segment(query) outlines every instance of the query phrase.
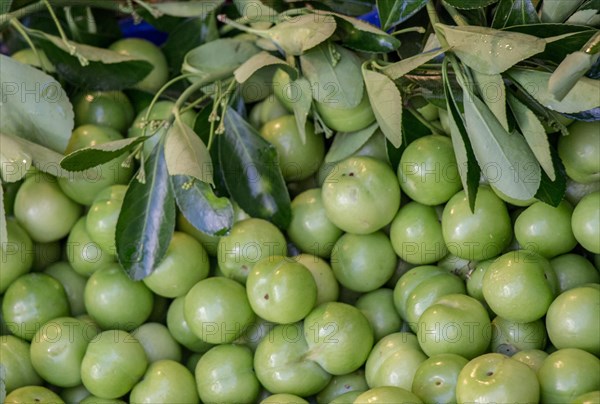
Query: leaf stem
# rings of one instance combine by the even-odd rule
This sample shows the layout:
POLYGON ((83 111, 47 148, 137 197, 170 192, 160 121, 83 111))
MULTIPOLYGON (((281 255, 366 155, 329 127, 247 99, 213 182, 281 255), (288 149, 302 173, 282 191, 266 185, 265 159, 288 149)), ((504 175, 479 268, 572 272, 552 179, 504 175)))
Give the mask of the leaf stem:
POLYGON ((450 15, 454 21, 458 26, 466 26, 470 25, 463 15, 458 12, 454 7, 445 2, 441 2, 450 15))
POLYGON ((33 50, 35 56, 38 60, 43 69, 45 70, 45 67, 40 56, 36 47, 31 38, 27 32, 25 27, 16 19, 10 19, 10 23, 24 39, 27 43, 29 47, 33 50))
POLYGON ((420 26, 416 26, 414 27, 410 27, 400 30, 396 31, 391 34, 393 36, 395 36, 410 32, 416 32, 420 34, 424 34, 427 32, 426 29, 420 26))
POLYGON ((445 134, 442 128, 434 123, 427 120, 425 118, 417 109, 411 106, 408 106, 407 109, 425 126, 432 131, 433 134, 440 135, 445 135, 445 134))
POLYGON ((90 63, 85 57, 78 52, 76 46, 71 43, 65 33, 51 5, 48 0, 42 0, 46 7, 52 19, 56 26, 60 36, 63 42, 69 51, 70 54, 77 57, 81 66, 86 66, 90 63))

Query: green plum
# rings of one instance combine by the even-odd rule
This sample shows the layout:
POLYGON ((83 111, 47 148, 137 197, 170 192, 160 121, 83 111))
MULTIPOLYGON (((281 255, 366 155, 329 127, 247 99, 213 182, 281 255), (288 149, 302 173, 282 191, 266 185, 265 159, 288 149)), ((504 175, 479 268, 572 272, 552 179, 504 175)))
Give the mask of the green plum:
POLYGON ((223 344, 230 343, 239 337, 250 324, 254 321, 255 315, 248 300, 244 287, 236 281, 221 277, 205 279, 196 283, 184 297, 184 317, 189 327, 197 337, 206 342, 213 344, 223 344))
POLYGON ((496 353, 487 353, 473 359, 463 367, 458 377, 456 395, 458 403, 535 403, 539 402, 540 390, 539 383, 535 372, 527 365, 502 354, 496 353))
POLYGON ((551 304, 546 315, 546 326, 550 340, 556 348, 579 348, 587 351, 595 355, 600 356, 600 315, 600 288, 596 284, 592 286, 584 285, 567 290, 558 296, 551 304))
POLYGON ((367 234, 379 230, 391 222, 400 207, 400 189, 396 175, 386 163, 371 157, 350 157, 337 163, 325 180, 322 189, 322 198, 327 216, 332 223, 346 232, 358 234, 367 234))
POLYGON ((250 349, 243 346, 226 344, 213 347, 200 358, 195 369, 195 377, 198 392, 201 400, 206 403, 219 402, 254 403, 260 391, 260 385, 253 368, 253 355, 250 349))
POLYGON ((544 361, 538 372, 542 402, 550 404, 560 404, 569 402, 582 394, 596 390, 600 384, 600 359, 587 351, 575 348, 560 349, 550 354, 544 361))
POLYGON ((399 257, 412 264, 421 265, 435 263, 445 256, 448 252, 442 233, 442 228, 438 216, 434 207, 421 204, 413 201, 401 207, 391 224, 390 233, 390 237, 394 250, 399 257))
POLYGON ((316 307, 304 320, 304 336, 309 348, 308 358, 318 363, 324 370, 333 375, 339 375, 349 373, 354 371, 364 364, 373 345, 374 340, 372 328, 368 320, 360 310, 347 304, 338 302, 329 302, 316 307))
POLYGON ((81 364, 81 377, 83 384, 92 394, 103 398, 112 399, 120 397, 129 392, 142 377, 148 365, 146 355, 142 346, 132 335, 125 331, 119 330, 108 330, 101 333, 89 343, 81 364))
POLYGON ((374 331, 374 341, 376 342, 387 335, 396 332, 401 328, 402 320, 395 309, 393 297, 393 290, 385 288, 379 288, 379 289, 369 292, 359 297, 355 304, 356 307, 362 311, 369 321, 374 331))
POLYGON ((394 273, 397 262, 397 258, 389 238, 381 230, 368 234, 356 234, 346 233, 337 240, 332 251, 330 260, 332 268, 337 280, 346 288, 360 292, 367 292, 375 290, 384 285, 394 273))
POLYGON ((246 286, 247 296, 253 311, 259 316, 268 321, 283 324, 294 323, 303 319, 313 309, 317 296, 317 286, 311 272, 302 264, 290 258, 279 256, 266 257, 257 262, 248 275, 246 286))
POLYGON ((0 368, 3 368, 5 372, 2 379, 6 392, 9 393, 18 388, 31 385, 42 385, 42 380, 35 370, 31 362, 30 345, 27 341, 12 335, 8 335, 0 337, 0 352, 1 364, 0 368))
POLYGON ((228 235, 220 238, 218 245, 218 255, 217 255, 219 267, 224 275, 241 283, 245 283, 249 273, 257 262, 264 257, 283 256, 287 255, 287 243, 283 234, 275 225, 263 219, 254 218, 250 218, 235 223, 228 235))
POLYGON ((497 315, 492 321, 492 335, 490 351, 504 354, 508 356, 512 356, 516 353, 522 350, 541 349, 545 348, 547 340, 546 328, 544 322, 540 319, 527 323, 520 323, 507 320, 497 315))
POLYGON ((183 365, 175 361, 167 359, 163 359, 152 363, 148 367, 144 376, 132 389, 129 398, 129 403, 165 403, 194 404, 199 403, 199 399, 194 378, 190 371, 183 365))
POLYGON ((453 353, 433 355, 420 364, 415 373, 411 391, 427 403, 456 403, 456 386, 460 372, 469 361, 463 357, 453 353))

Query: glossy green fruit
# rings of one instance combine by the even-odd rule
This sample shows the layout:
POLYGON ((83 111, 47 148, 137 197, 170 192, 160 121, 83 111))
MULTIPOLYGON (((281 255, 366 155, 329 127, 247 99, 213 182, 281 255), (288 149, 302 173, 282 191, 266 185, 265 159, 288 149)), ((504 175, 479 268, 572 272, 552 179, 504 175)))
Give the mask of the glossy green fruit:
POLYGON ((278 325, 271 329, 258 345, 254 357, 254 368, 258 379, 264 388, 273 393, 286 393, 301 396, 309 396, 320 391, 327 385, 331 378, 330 374, 308 356, 309 347, 304 336, 303 328, 301 323, 278 325))
POLYGON ((367 292, 375 290, 384 285, 392 275, 396 267, 397 258, 389 238, 381 230, 368 234, 355 234, 347 233, 340 237, 333 248, 330 261, 334 273, 339 283, 349 289, 360 292, 367 292))
POLYGON ((315 101, 314 104, 319 115, 327 127, 335 131, 342 132, 354 132, 365 128, 374 122, 376 118, 371 107, 369 99, 366 90, 358 106, 351 108, 337 108, 335 104, 331 103, 315 101))
POLYGON ((567 290, 589 283, 600 283, 600 273, 589 260, 579 254, 569 253, 553 258, 550 263, 555 273, 556 273, 559 285, 559 292, 561 293, 567 290))
POLYGON ((63 286, 55 279, 49 275, 41 273, 30 273, 20 277, 9 286, 4 295, 2 302, 2 313, 4 320, 13 334, 19 337, 30 341, 41 326, 48 321, 55 318, 69 315, 69 303, 63 286))
POLYGON ((198 338, 190 328, 184 316, 184 303, 185 297, 180 297, 173 300, 169 306, 167 313, 166 324, 171 335, 178 343, 192 352, 199 353, 203 353, 209 350, 212 345, 198 338))
POLYGON ((544 349, 547 342, 546 328, 543 320, 539 319, 529 323, 520 323, 507 320, 498 316, 492 320, 492 338, 490 346, 491 351, 503 354, 508 356, 512 356, 521 350, 544 349))
POLYGON ((55 67, 50 61, 43 50, 36 48, 37 54, 30 48, 26 48, 18 51, 11 55, 11 59, 12 58, 22 63, 31 65, 32 66, 40 68, 49 73, 55 72, 55 67))
POLYGON ((447 201, 462 188, 461 182, 452 142, 449 137, 438 135, 429 135, 417 139, 409 144, 403 152, 398 168, 398 176, 402 190, 413 200, 423 204, 432 206, 441 204, 447 201))
POLYGON ((414 376, 411 391, 427 403, 456 403, 456 387, 459 373, 468 362, 464 357, 454 354, 439 354, 432 356, 420 364, 414 376))
POLYGON ((26 341, 13 335, 4 335, 0 340, 0 355, 2 367, 4 368, 3 381, 7 394, 20 387, 31 385, 42 385, 42 380, 35 370, 31 362, 30 349, 30 344, 26 341))
POLYGON ((6 222, 6 226, 8 239, 0 245, 0 259, 2 263, 2 271, 0 271, 0 293, 4 293, 9 286, 14 280, 30 271, 33 263, 34 257, 33 242, 25 230, 14 219, 8 218, 6 222))
POLYGON ((250 218, 235 223, 228 235, 220 238, 218 246, 218 252, 217 256, 219 267, 224 275, 241 283, 245 283, 248 276, 255 264, 264 257, 281 256, 287 255, 287 243, 283 234, 275 225, 263 219, 254 218, 250 218))
POLYGON ((542 202, 537 202, 525 209, 518 217, 515 222, 514 228, 515 236, 521 248, 534 252, 548 258, 569 252, 576 245, 577 241, 574 236, 571 227, 571 220, 573 209, 568 202, 563 201, 556 208, 542 202))
POLYGON ((448 294, 436 300, 432 305, 427 308, 419 318, 417 334, 421 348, 429 356, 445 353, 453 353, 471 359, 486 352, 491 341, 490 321, 486 308, 477 300, 464 294, 448 294))
POLYGON ((463 368, 458 377, 458 382, 456 391, 457 401, 461 403, 537 403, 540 395, 539 383, 534 371, 525 364, 498 353, 487 353, 473 359, 463 368))
POLYGON ((64 401, 54 392, 46 387, 38 386, 24 386, 13 391, 7 395, 4 401, 4 404, 20 404, 39 403, 64 404, 64 401))
POLYGON ((393 293, 392 289, 380 288, 379 289, 366 293, 357 299, 355 305, 368 319, 373 329, 375 342, 388 335, 399 330, 402 324, 402 320, 395 309, 393 298, 393 293))
POLYGON ((99 269, 109 265, 115 261, 115 256, 103 250, 100 246, 92 240, 86 226, 87 215, 84 215, 76 222, 68 236, 65 247, 67 258, 74 271, 83 276, 88 277, 99 269))
POLYGON ((569 126, 569 136, 559 136, 558 149, 559 155, 565 167, 568 176, 578 182, 585 183, 597 182, 600 178, 600 144, 598 140, 598 134, 600 127, 599 122, 576 122, 569 126))
POLYGON ((451 254, 470 260, 483 260, 497 256, 509 245, 512 237, 512 226, 505 203, 493 193, 489 187, 480 186, 477 193, 474 214, 470 209, 468 199, 464 191, 460 191, 453 196, 444 207, 442 218, 442 230, 444 239, 451 254))
POLYGON ((523 250, 517 250, 505 254, 495 260, 484 274, 482 290, 486 301, 496 314, 508 320, 525 323, 534 321, 544 316, 554 298, 554 291, 548 280, 549 273, 555 276, 548 261, 544 258, 523 250))
POLYGON ((140 281, 133 281, 125 272, 121 266, 115 263, 100 269, 93 273, 87 282, 84 293, 84 299, 87 312, 98 324, 103 329, 117 329, 130 331, 138 327, 148 319, 153 307, 154 297, 151 291, 140 281))
POLYGON ((294 198, 291 203, 292 215, 291 222, 287 230, 287 234, 291 241, 302 251, 325 258, 329 258, 334 245, 343 232, 329 220, 324 207, 320 188, 312 188, 301 193, 294 198))
POLYGON ((582 394, 596 390, 600 384, 600 359, 588 352, 574 348, 558 349, 548 356, 544 361, 538 373, 538 377, 540 382, 541 401, 550 404, 560 404, 569 402, 582 394))
POLYGON ((314 278, 311 273, 305 266, 290 258, 279 256, 266 257, 256 263, 248 276, 246 287, 247 296, 253 311, 259 316, 268 321, 283 324, 293 323, 302 320, 313 309, 317 295, 317 287, 314 278))
POLYGON ((112 185, 104 189, 97 194, 92 203, 86 216, 86 229, 91 239, 100 246, 101 249, 111 255, 116 255, 116 248, 115 244, 116 228, 124 197, 127 190, 127 185, 112 185))
POLYGON ((537 373, 541 367, 544 361, 548 356, 549 354, 542 350, 534 349, 529 350, 522 350, 514 354, 511 358, 519 361, 526 364, 533 370, 537 373))
POLYGON ((316 307, 304 320, 304 335, 310 351, 307 357, 316 362, 326 371, 333 375, 341 375, 355 371, 364 364, 373 345, 373 331, 368 320, 360 310, 347 304, 338 302, 329 302, 316 307))
POLYGON ((15 198, 14 215, 18 222, 29 235, 33 241, 45 243, 61 239, 67 235, 81 214, 81 206, 64 194, 59 186, 56 178, 46 174, 36 174, 26 179, 18 190, 15 198))
POLYGON ((260 404, 280 404, 284 403, 289 404, 308 404, 308 402, 302 398, 296 395, 283 393, 281 394, 275 394, 271 395, 260 402, 260 404))
POLYGON ((356 404, 379 403, 402 403, 421 404, 422 402, 417 396, 407 389, 390 386, 374 387, 359 395, 354 402, 356 404))
POLYGON ((153 93, 157 92, 166 82, 168 78, 168 67, 166 58, 161 49, 152 43, 144 39, 138 38, 125 38, 117 41, 110 45, 109 49, 114 51, 122 55, 147 61, 153 66, 151 72, 135 85, 134 88, 153 93))
POLYGON ((372 388, 383 386, 395 386, 410 390, 412 386, 415 374, 421 363, 425 361, 428 357, 422 352, 417 338, 414 334, 406 332, 399 332, 390 334, 383 338, 375 345, 370 353, 365 366, 365 374, 368 385, 372 388))
POLYGON ((146 322, 131 332, 131 333, 141 344, 146 354, 147 359, 149 363, 154 363, 159 361, 168 360, 177 362, 181 362, 182 358, 182 350, 179 344, 170 333, 168 327, 162 324, 155 322, 146 322))
POLYGON ((582 198, 580 202, 576 206, 573 212, 571 223, 574 236, 577 241, 587 250, 596 254, 600 254, 600 191, 596 191, 582 198))
POLYGON ((600 315, 600 289, 596 283, 594 286, 583 285, 564 292, 555 299, 550 306, 546 315, 546 326, 550 340, 556 348, 577 348, 585 350, 595 355, 600 356, 600 315))
POLYGON ((197 282, 207 277, 210 269, 210 264, 208 256, 203 246, 191 236, 181 232, 175 231, 172 237, 166 252, 161 261, 151 274, 143 279, 146 286, 155 293, 163 297, 173 298, 185 295, 197 282))
POLYGON ((86 310, 84 300, 84 291, 87 280, 87 278, 74 271, 74 270, 68 262, 61 261, 48 266, 44 271, 44 272, 59 281, 63 287, 67 296, 69 303, 70 312, 72 316, 76 316, 84 314, 86 310))
POLYGON ((248 347, 227 344, 213 347, 200 358, 195 370, 196 385, 201 400, 206 403, 219 402, 254 403, 260 391, 260 385, 253 368, 253 353, 248 347))
POLYGON ((120 397, 128 393, 142 377, 148 365, 147 359, 142 345, 130 334, 121 330, 108 330, 99 334, 88 346, 81 364, 81 378, 84 386, 94 395, 104 398, 112 399, 120 397))
POLYGON ((440 221, 434 207, 421 204, 413 201, 401 207, 391 224, 390 233, 390 239, 395 252, 401 259, 412 264, 421 265, 435 263, 445 256, 448 252, 442 233, 442 229, 440 221))
POLYGON ((359 370, 345 375, 334 376, 326 387, 318 393, 316 397, 317 403, 330 403, 344 395, 350 392, 355 392, 358 394, 369 389, 368 388, 363 370, 359 370))
POLYGON ((390 223, 396 214, 400 205, 400 189, 396 176, 389 166, 379 160, 369 157, 350 157, 338 163, 327 177, 322 188, 322 198, 327 216, 331 222, 344 231, 357 234, 367 234, 378 230, 390 223))
POLYGON ((88 345, 97 336, 97 330, 89 326, 81 320, 71 317, 59 317, 46 322, 38 331, 32 340, 30 348, 31 362, 35 370, 46 381, 60 387, 74 387, 81 384, 81 364, 88 345))
POLYGON ((184 299, 184 317, 193 333, 204 341, 213 344, 222 344, 229 343, 237 339, 254 320, 255 316, 247 297, 245 288, 234 280, 221 277, 215 277, 202 280, 189 290, 184 299))
POLYGON ((311 273, 315 281, 317 288, 317 297, 314 305, 315 307, 323 303, 337 301, 339 296, 339 285, 331 267, 328 262, 321 258, 310 254, 302 254, 292 257, 293 260, 305 266, 311 273))
POLYGON ((89 91, 82 92, 73 97, 72 101, 75 117, 75 126, 77 127, 86 124, 91 124, 105 126, 112 128, 121 133, 125 133, 133 121, 134 117, 134 110, 132 104, 124 93, 120 91, 89 91))
POLYGON ((323 160, 325 151, 323 136, 320 134, 315 134, 314 126, 311 122, 307 122, 305 129, 305 141, 303 141, 296 125, 296 119, 294 115, 286 115, 268 122, 264 124, 260 130, 260 135, 266 140, 274 146, 277 151, 278 160, 283 176, 286 181, 299 181, 307 178, 316 173, 320 166, 323 160))
POLYGON ((142 380, 133 387, 129 396, 129 403, 164 403, 195 404, 199 402, 195 381, 193 376, 190 371, 181 364, 175 361, 164 359, 150 364, 147 369, 142 380))

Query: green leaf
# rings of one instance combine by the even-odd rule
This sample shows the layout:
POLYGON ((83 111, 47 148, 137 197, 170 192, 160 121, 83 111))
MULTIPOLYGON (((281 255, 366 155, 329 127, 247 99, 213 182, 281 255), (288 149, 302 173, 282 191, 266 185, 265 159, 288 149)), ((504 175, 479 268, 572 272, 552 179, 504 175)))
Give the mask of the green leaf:
POLYGON ((368 23, 358 19, 342 14, 327 11, 315 10, 316 14, 330 14, 336 19, 338 35, 341 41, 344 46, 357 51, 376 53, 387 53, 396 50, 401 44, 400 40, 368 23))
POLYGON ((334 139, 325 157, 325 163, 331 163, 340 161, 350 156, 362 147, 371 137, 375 133, 379 127, 378 123, 374 123, 367 127, 358 131, 345 133, 339 132, 335 135, 334 139))
POLYGON ((221 236, 227 234, 233 225, 234 221, 234 214, 233 207, 229 199, 222 197, 217 197, 210 186, 206 183, 184 175, 171 176, 171 182, 178 207, 185 218, 198 230, 205 234, 213 236, 221 236))
POLYGON ((138 178, 134 177, 129 185, 123 201, 116 228, 116 243, 117 257, 119 262, 133 280, 140 280, 151 274, 164 257, 172 237, 175 225, 176 208, 173 192, 170 182, 162 143, 158 143, 144 165, 145 175, 145 183, 140 182, 138 178))
POLYGON ((117 90, 133 86, 149 74, 153 67, 149 62, 120 54, 110 50, 72 42, 68 43, 83 57, 90 63, 83 67, 77 56, 71 54, 71 50, 65 44, 61 38, 34 30, 27 31, 34 39, 37 45, 43 50, 55 67, 57 73, 71 83, 84 88, 95 90, 117 90))
POLYGON ((183 175, 192 177, 206 183, 213 184, 212 171, 212 160, 209 152, 206 146, 196 133, 182 121, 178 120, 167 132, 165 144, 165 155, 168 172, 171 176, 178 175, 183 175))
POLYGON ((196 17, 203 18, 213 12, 224 3, 224 0, 192 0, 184 2, 179 1, 161 2, 152 4, 152 7, 158 10, 163 14, 176 17, 196 17))
POLYGON ((298 71, 285 61, 268 53, 268 52, 263 51, 256 54, 251 57, 235 70, 233 74, 239 83, 245 83, 251 76, 262 68, 271 67, 276 69, 281 68, 286 71, 293 81, 298 77, 298 71))
POLYGON ((0 121, 4 133, 24 138, 59 152, 64 152, 74 126, 74 115, 72 106, 66 93, 58 82, 52 77, 33 67, 21 63, 7 56, 0 55, 0 81, 2 85, 2 91, 0 95, 0 121))
POLYGON ((271 23, 276 23, 279 14, 272 8, 266 5, 260 0, 234 0, 233 3, 241 16, 254 27, 258 28, 262 27, 266 24, 267 29, 271 23))
POLYGON ((548 86, 549 92, 553 95, 556 100, 563 100, 578 82, 580 78, 584 76, 587 71, 593 67, 600 54, 592 55, 582 51, 577 51, 568 55, 561 63, 552 74, 548 82, 548 86))
POLYGON ((541 15, 541 20, 546 23, 561 23, 565 21, 572 13, 576 11, 579 6, 585 1, 583 0, 570 0, 566 1, 554 0, 544 0, 542 4, 541 15))
POLYGON ((3 182, 10 183, 18 181, 24 177, 31 166, 32 160, 30 154, 25 151, 20 143, 11 137, 0 133, 0 177, 3 182))
POLYGON ((393 80, 397 80, 415 69, 447 51, 450 48, 444 48, 423 53, 404 59, 384 67, 381 71, 393 80))
POLYGON ((138 136, 140 137, 126 138, 76 150, 63 158, 60 162, 60 166, 66 170, 71 171, 80 171, 95 167, 108 162, 118 157, 127 152, 131 151, 142 142, 149 138, 148 136, 138 136))
POLYGON ((551 147, 550 150, 554 167, 554 171, 556 174, 556 178, 553 182, 543 170, 542 173, 542 177, 540 186, 535 196, 535 198, 552 206, 557 207, 562 201, 566 193, 567 183, 567 178, 564 167, 555 149, 551 147))
POLYGON ((383 74, 369 70, 363 68, 363 76, 369 100, 377 121, 383 133, 390 142, 397 148, 401 146, 402 142, 402 114, 403 104, 401 94, 399 90, 391 79, 383 74))
POLYGON ((206 42, 216 40, 219 36, 215 17, 211 14, 204 18, 193 18, 185 20, 169 33, 167 40, 161 48, 167 59, 172 75, 179 75, 185 56, 188 52, 206 42))
POLYGON ((0 3, 0 14, 4 14, 9 12, 12 5, 13 0, 1 0, 0 3))
POLYGON ((448 113, 448 118, 452 143, 463 188, 468 199, 471 212, 475 211, 475 203, 479 185, 481 171, 471 145, 463 117, 456 102, 454 94, 451 87, 447 71, 447 64, 443 64, 443 83, 446 96, 446 105, 448 113))
POLYGON ((464 103, 466 127, 475 156, 484 175, 492 183, 503 193, 518 200, 527 200, 533 198, 537 191, 541 180, 541 172, 540 167, 533 153, 522 136, 518 132, 509 133, 505 130, 484 102, 466 88, 462 88, 466 92, 464 103))
MULTIPOLYGON (((216 81, 230 77, 234 71, 251 57, 261 51, 252 42, 238 39, 228 38, 221 38, 204 44, 195 48, 186 54, 182 67, 182 73, 192 73, 198 75, 198 80, 205 80, 216 81)), ((194 82, 197 79, 189 79, 194 82)))
POLYGON ((280 49, 287 55, 294 56, 299 56, 330 38, 334 33, 336 29, 336 21, 332 16, 328 15, 321 16, 317 14, 306 14, 284 21, 265 31, 265 36, 272 40, 276 45, 280 49))
POLYGON ((355 53, 336 45, 326 43, 312 49, 300 57, 302 72, 311 84, 313 97, 317 102, 329 104, 335 108, 348 109, 358 106, 363 97, 364 88, 360 69, 361 61, 355 53))
POLYGON ((497 2, 499 0, 442 0, 447 4, 458 9, 463 9, 468 10, 475 9, 484 8, 488 6, 497 2))
POLYGON ((291 86, 297 89, 298 93, 298 97, 295 98, 293 104, 293 110, 300 138, 304 144, 306 141, 306 125, 311 106, 312 105, 311 86, 310 82, 304 77, 301 77, 292 82, 291 86))
POLYGON ((500 0, 495 12, 492 24, 492 28, 499 29, 516 25, 533 24, 539 24, 540 20, 537 13, 534 5, 531 0, 500 0))
POLYGON ((549 81, 552 74, 547 72, 527 69, 513 68, 508 73, 510 78, 518 83, 533 97, 546 108, 562 113, 573 113, 590 110, 599 106, 600 102, 598 95, 600 92, 600 81, 590 79, 586 77, 580 78, 569 93, 562 100, 558 101, 551 93, 548 88, 549 81))
POLYGON ((386 31, 391 28, 401 23, 412 16, 425 6, 428 0, 376 0, 377 8, 381 23, 382 29, 386 31))
POLYGON ((550 144, 544 127, 535 114, 515 97, 509 94, 508 101, 519 127, 529 146, 543 169, 551 181, 556 180, 556 175, 550 149, 550 144))
POLYGON ((251 216, 269 220, 283 229, 287 228, 291 219, 291 201, 278 162, 276 149, 268 142, 248 123, 233 109, 229 107, 225 115, 225 133, 217 137, 219 157, 219 161, 229 193, 235 202, 251 216))
POLYGON ((480 93, 485 103, 494 114, 505 130, 509 131, 509 127, 506 110, 506 91, 503 79, 500 74, 488 75, 483 74, 473 71, 473 77, 480 93))
POLYGON ((586 26, 598 27, 600 24, 600 16, 597 9, 587 9, 585 10, 579 10, 572 15, 566 22, 567 24, 588 25, 586 26))
POLYGON ((466 65, 483 74, 497 74, 505 71, 517 63, 543 51, 547 42, 531 35, 505 31, 501 31, 485 27, 470 26, 453 27, 437 23, 435 27, 442 31, 453 51, 461 60, 466 65))

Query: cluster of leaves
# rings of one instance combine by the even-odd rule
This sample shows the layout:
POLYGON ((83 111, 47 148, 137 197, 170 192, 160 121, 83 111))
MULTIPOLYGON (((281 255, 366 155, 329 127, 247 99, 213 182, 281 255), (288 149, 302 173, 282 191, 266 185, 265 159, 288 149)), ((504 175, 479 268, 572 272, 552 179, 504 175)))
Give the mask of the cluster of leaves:
MULTIPOLYGON (((19 181, 31 165, 59 176, 91 168, 128 152, 140 160, 139 172, 128 187, 117 229, 117 258, 133 279, 146 277, 163 257, 174 230, 177 207, 194 227, 212 237, 227 233, 233 224, 233 202, 252 216, 265 218, 286 229, 291 215, 289 193, 278 166, 276 150, 247 122, 242 90, 245 83, 260 75, 268 77, 277 69, 285 71, 298 92, 292 107, 301 135, 309 118, 328 138, 333 135, 314 108, 316 102, 326 102, 333 87, 339 108, 357 107, 366 92, 377 122, 362 131, 335 136, 325 161, 335 162, 353 153, 382 129, 391 164, 397 164, 403 148, 415 138, 441 130, 421 116, 416 109, 428 102, 446 110, 461 179, 472 205, 482 176, 510 198, 525 200, 535 197, 556 206, 564 196, 566 179, 547 127, 566 135, 562 119, 600 120, 598 69, 600 8, 599 0, 546 1, 524 0, 358 0, 351 2, 328 0, 294 2, 275 0, 198 0, 155 4, 57 0, 52 3, 66 30, 40 29, 18 22, 25 15, 55 14, 45 0, 19 7, 2 1, 0 26, 22 35, 43 51, 56 69, 52 76, 0 55, 2 83, 43 84, 36 100, 21 100, 22 91, 2 91, 1 173, 3 182, 19 181), (172 84, 163 95, 177 98, 173 116, 145 135, 87 148, 62 157, 73 126, 73 112, 64 88, 127 89, 144 77, 152 68, 147 62, 126 57, 102 48, 112 41, 111 29, 99 29, 90 22, 90 14, 107 12, 132 14, 135 19, 144 19, 169 37, 162 47, 171 68, 172 84), (199 110, 193 127, 188 126, 178 117, 184 108, 199 110), (151 154, 142 153, 141 143, 152 137, 159 138, 151 154), (360 20, 357 16, 370 12, 379 22, 380 28, 360 20), (21 170, 6 170, 4 163, 21 164, 21 170), (403 41, 421 46, 402 46, 403 41)), ((134 99, 145 94, 127 93, 134 99)))

